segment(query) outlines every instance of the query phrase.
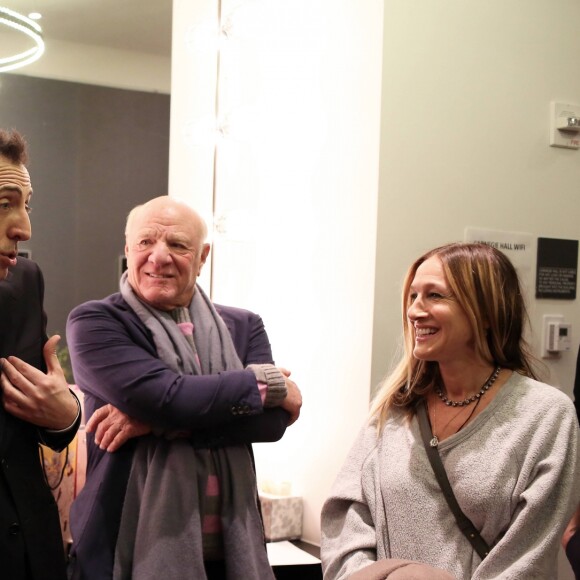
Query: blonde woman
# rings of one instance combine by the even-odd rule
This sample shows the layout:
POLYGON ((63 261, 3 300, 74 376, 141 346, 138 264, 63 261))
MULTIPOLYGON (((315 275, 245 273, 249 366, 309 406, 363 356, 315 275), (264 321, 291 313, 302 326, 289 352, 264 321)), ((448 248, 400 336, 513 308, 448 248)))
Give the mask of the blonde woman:
POLYGON ((325 580, 342 580, 382 559, 397 559, 417 562, 445 571, 457 579, 556 579, 556 559, 562 533, 578 502, 576 453, 578 429, 574 406, 564 393, 537 380, 523 336, 526 312, 516 271, 506 255, 484 244, 456 243, 437 248, 416 259, 407 273, 403 290, 404 357, 375 396, 368 423, 362 430, 336 480, 322 513, 322 558, 325 580), (427 456, 430 446, 439 454, 458 505, 488 548, 481 556, 461 529, 443 493, 427 456), (423 411, 429 435, 428 442, 422 437, 418 419, 423 411))

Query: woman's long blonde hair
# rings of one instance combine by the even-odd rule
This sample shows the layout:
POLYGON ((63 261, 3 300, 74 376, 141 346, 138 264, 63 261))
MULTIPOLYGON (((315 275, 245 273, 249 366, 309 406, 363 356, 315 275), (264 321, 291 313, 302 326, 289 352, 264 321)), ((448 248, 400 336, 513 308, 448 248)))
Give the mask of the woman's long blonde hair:
POLYGON ((431 250, 416 260, 409 269, 405 277, 402 294, 402 313, 404 352, 402 359, 390 375, 384 380, 373 401, 370 412, 371 420, 376 420, 380 431, 392 406, 401 407, 411 416, 417 403, 432 387, 439 374, 438 363, 415 359, 413 355, 414 341, 414 330, 407 317, 410 297, 410 287, 420 265, 428 259, 435 256, 441 261, 448 284, 456 300, 467 316, 473 332, 476 354, 491 364, 513 370, 523 375, 537 378, 533 368, 535 361, 523 336, 527 313, 517 273, 510 260, 500 251, 486 244, 468 243, 452 243, 431 250))

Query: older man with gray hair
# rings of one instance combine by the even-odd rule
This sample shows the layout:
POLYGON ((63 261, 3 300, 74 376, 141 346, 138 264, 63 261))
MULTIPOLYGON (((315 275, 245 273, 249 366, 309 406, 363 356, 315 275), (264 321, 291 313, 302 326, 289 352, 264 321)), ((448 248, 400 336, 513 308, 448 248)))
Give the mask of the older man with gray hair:
POLYGON ((196 282, 209 253, 205 224, 198 214, 183 203, 164 195, 134 209, 129 215, 126 231, 127 272, 121 278, 119 293, 78 306, 69 316, 67 335, 75 379, 86 396, 88 460, 86 484, 70 511, 73 540, 71 571, 73 579, 195 579, 262 580, 274 577, 268 562, 258 502, 251 442, 277 440, 299 415, 302 395, 285 370, 275 366, 262 320, 250 311, 214 305, 196 282))

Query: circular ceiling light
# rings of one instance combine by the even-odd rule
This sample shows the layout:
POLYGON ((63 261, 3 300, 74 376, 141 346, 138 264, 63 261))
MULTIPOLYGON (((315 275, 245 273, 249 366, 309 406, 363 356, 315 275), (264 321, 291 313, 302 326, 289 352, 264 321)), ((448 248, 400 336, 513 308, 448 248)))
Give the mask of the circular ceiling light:
POLYGON ((6 26, 24 34, 31 38, 34 42, 34 46, 29 49, 13 55, 5 57, 0 57, 0 72, 10 71, 27 65, 37 60, 43 54, 45 47, 42 35, 42 29, 36 22, 14 11, 4 7, 0 7, 0 25, 6 26))

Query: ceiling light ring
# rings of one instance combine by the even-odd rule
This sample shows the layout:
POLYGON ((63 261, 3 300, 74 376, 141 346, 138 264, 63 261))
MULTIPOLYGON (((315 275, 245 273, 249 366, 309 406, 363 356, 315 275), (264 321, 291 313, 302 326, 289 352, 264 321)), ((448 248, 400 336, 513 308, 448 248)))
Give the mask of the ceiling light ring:
POLYGON ((14 11, 4 7, 0 7, 0 26, 2 24, 25 34, 35 42, 35 46, 18 54, 6 57, 0 58, 0 72, 3 72, 16 69, 36 61, 44 53, 44 42, 41 28, 37 23, 22 15, 14 11))

